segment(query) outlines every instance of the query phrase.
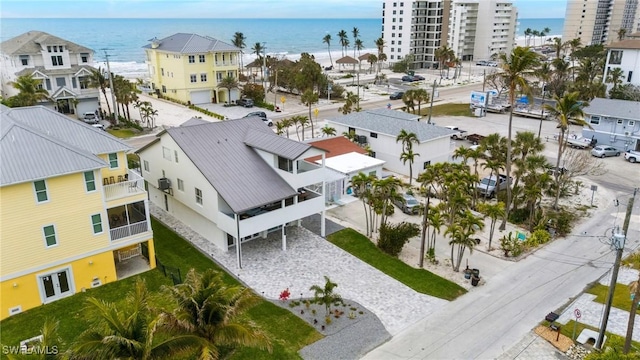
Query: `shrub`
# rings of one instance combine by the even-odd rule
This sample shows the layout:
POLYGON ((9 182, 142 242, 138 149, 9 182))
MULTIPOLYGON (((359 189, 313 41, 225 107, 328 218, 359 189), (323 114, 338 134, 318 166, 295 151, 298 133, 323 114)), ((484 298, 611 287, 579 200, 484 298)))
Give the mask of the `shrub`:
POLYGON ((402 223, 390 225, 386 224, 382 224, 380 228, 380 237, 377 246, 384 252, 392 256, 397 257, 406 243, 408 242, 410 238, 419 235, 419 228, 417 224, 402 222, 402 223))
POLYGON ((551 236, 548 231, 544 230, 535 230, 531 235, 526 241, 527 246, 530 247, 536 247, 540 245, 544 244, 550 241, 551 240, 551 236))
POLYGON ((516 257, 521 255, 524 250, 524 246, 523 242, 519 240, 516 236, 515 237, 511 231, 509 234, 504 236, 500 239, 500 244, 502 251, 503 249, 504 256, 509 257, 516 257))
POLYGON ((530 212, 528 209, 524 208, 519 208, 509 213, 509 221, 516 224, 521 224, 528 221, 529 219, 530 212))
POLYGON ((259 103, 264 102, 265 98, 264 92, 264 88, 262 85, 254 83, 245 84, 242 90, 242 95, 249 98, 253 99, 254 103, 259 103))
POLYGON ((564 209, 558 209, 560 210, 550 212, 547 216, 551 219, 552 226, 556 231, 557 236, 565 236, 571 232, 573 223, 575 219, 574 215, 570 212, 564 209))

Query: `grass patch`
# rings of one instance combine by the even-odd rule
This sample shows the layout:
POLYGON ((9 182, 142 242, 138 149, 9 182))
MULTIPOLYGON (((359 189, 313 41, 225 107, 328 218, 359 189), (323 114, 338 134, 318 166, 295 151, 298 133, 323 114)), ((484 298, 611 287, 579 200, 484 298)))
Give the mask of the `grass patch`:
POLYGON ((124 138, 124 139, 132 137, 136 135, 136 134, 133 130, 129 129, 120 129, 116 130, 112 129, 107 129, 107 132, 114 136, 118 137, 119 138, 124 138))
POLYGON ((365 236, 352 229, 348 228, 332 234, 327 237, 329 241, 374 267, 418 292, 429 295, 448 300, 452 300, 465 293, 465 289, 454 283, 438 276, 426 270, 413 268, 400 260, 382 252, 365 236))
MULTIPOLYGON (((630 296, 630 292, 628 286, 621 284, 617 284, 615 290, 612 305, 614 307, 625 311, 629 311, 631 309, 632 303, 630 296)), ((608 286, 603 285, 598 283, 587 290, 586 292, 590 294, 596 295, 595 301, 601 303, 605 305, 608 294, 608 286)))
MULTIPOLYGON (((107 301, 123 304, 125 294, 129 292, 137 279, 144 279, 148 289, 152 295, 151 306, 170 310, 174 304, 160 293, 162 285, 172 286, 171 280, 163 275, 158 268, 130 278, 115 282, 47 304, 8 318, 0 322, 2 345, 18 345, 20 341, 38 335, 46 317, 52 317, 60 321, 59 334, 64 343, 60 347, 60 351, 65 351, 75 338, 87 328, 87 322, 83 317, 83 310, 87 298, 91 296, 107 301)), ((262 300, 247 312, 247 319, 252 321, 270 335, 273 347, 273 353, 250 348, 240 348, 232 354, 231 359, 300 359, 297 350, 324 337, 312 327, 289 311, 279 307, 266 300, 262 300)), ((223 270, 207 257, 158 221, 152 219, 156 255, 164 264, 179 268, 183 278, 190 268, 194 268, 200 272, 211 267, 223 272, 224 282, 231 285, 239 285, 238 281, 223 270)))
MULTIPOLYGON (((575 341, 582 331, 584 329, 589 329, 594 331, 599 332, 598 328, 579 322, 576 323, 574 320, 570 320, 566 325, 562 325, 560 332, 564 335, 575 341), (575 339, 573 339, 574 327, 575 326, 575 339)), ((624 344, 624 337, 607 331, 605 333, 607 337, 607 340, 604 345, 606 349, 606 347, 610 342, 610 340, 616 338, 617 342, 624 344)), ((640 343, 636 341, 631 341, 632 349, 640 349, 640 343)), ((543 320, 542 325, 549 326, 549 322, 543 320)))
MULTIPOLYGON (((433 106, 432 111, 432 117, 447 116, 461 116, 474 117, 470 109, 470 105, 468 103, 464 104, 444 104, 433 106)), ((429 106, 424 106, 426 107, 421 107, 421 112, 420 110, 422 116, 428 116, 429 112, 429 106)))

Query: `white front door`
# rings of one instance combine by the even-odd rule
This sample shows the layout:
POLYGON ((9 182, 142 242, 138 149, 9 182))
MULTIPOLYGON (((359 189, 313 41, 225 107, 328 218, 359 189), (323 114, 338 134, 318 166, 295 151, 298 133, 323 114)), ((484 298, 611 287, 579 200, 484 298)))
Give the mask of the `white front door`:
POLYGON ((58 271, 48 274, 39 276, 39 280, 43 302, 43 303, 47 303, 72 294, 72 286, 70 273, 70 269, 69 268, 58 271))

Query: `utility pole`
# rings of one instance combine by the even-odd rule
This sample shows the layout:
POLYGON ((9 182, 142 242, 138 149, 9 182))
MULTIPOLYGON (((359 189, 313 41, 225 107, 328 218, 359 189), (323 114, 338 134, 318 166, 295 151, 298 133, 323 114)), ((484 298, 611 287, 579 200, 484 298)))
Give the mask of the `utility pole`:
POLYGON ((434 98, 436 85, 437 85, 437 80, 434 80, 434 82, 432 88, 432 92, 431 97, 429 114, 428 119, 428 124, 431 124, 432 111, 434 98))
POLYGON ((616 250, 616 255, 610 282, 605 310, 603 317, 602 324, 597 341, 595 345, 596 350, 597 349, 601 351, 606 330, 616 284, 619 269, 629 224, 637 188, 635 188, 633 197, 629 200, 623 225, 622 233, 618 232, 615 232, 612 237, 612 244, 616 250))
POLYGON ((542 89, 542 97, 541 112, 541 116, 539 126, 538 135, 538 139, 540 139, 541 135, 541 131, 542 123, 544 119, 544 111, 545 101, 544 103, 546 93, 545 92, 545 85, 543 82, 542 89))
MULTIPOLYGON (((114 111, 114 124, 118 124, 119 122, 119 118, 118 107, 116 101, 115 94, 115 90, 113 82, 113 74, 111 73, 109 60, 109 56, 111 56, 106 51, 110 49, 102 49, 104 52, 106 60, 108 76, 109 76, 110 89, 114 111)), ((109 101, 106 98, 105 101, 109 101)))
POLYGON ((485 92, 486 78, 486 69, 483 69, 483 85, 482 92, 485 92))
MULTIPOLYGON (((634 295, 632 301, 628 323, 627 332, 624 346, 623 351, 624 354, 628 354, 631 344, 634 327, 635 317, 638 306, 640 299, 640 275, 636 283, 636 287, 634 295)), ((632 207, 639 188, 634 188, 634 194, 630 201, 627 208, 627 212, 623 226, 623 228, 628 228, 632 207)))

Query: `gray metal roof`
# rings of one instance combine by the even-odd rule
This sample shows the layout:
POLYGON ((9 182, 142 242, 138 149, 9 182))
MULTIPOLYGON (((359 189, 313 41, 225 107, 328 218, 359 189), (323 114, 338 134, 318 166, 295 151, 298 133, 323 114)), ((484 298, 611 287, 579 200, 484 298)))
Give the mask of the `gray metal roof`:
POLYGON ((197 117, 192 117, 192 118, 181 124, 179 126, 183 127, 188 126, 206 124, 211 122, 209 121, 207 121, 197 117))
MULTIPOLYGON (((154 38, 148 41, 156 42, 160 45, 153 50, 185 54, 204 53, 218 51, 241 51, 241 49, 232 45, 211 37, 188 33, 178 33, 159 40, 154 38)), ((147 44, 142 48, 152 49, 152 44, 147 44)))
POLYGON ((48 45, 64 45, 72 53, 80 53, 82 52, 93 53, 94 51, 88 48, 63 39, 41 31, 30 31, 0 43, 0 48, 2 53, 12 55, 41 55, 41 45, 45 47, 48 45))
POLYGON ((312 146, 308 144, 299 142, 280 136, 272 137, 274 136, 265 136, 264 131, 247 131, 244 141, 246 145, 271 153, 290 160, 296 159, 312 146))
POLYGON ((196 125, 175 127, 167 129, 168 133, 236 214, 241 212, 278 201, 296 195, 297 191, 290 186, 270 165, 266 163, 254 149, 244 143, 247 133, 254 133, 265 138, 263 142, 274 141, 280 141, 281 137, 272 132, 261 119, 255 117, 196 125))
POLYGON ((584 108, 583 113, 591 115, 598 115, 616 118, 636 120, 640 120, 640 102, 614 99, 596 98, 589 102, 589 106, 584 108))
POLYGON ((91 153, 64 142, 54 136, 49 135, 13 119, 5 113, 4 108, 2 110, 0 124, 0 186, 4 186, 74 173, 83 172, 106 167, 108 163, 91 153))
POLYGON ((63 69, 45 69, 44 66, 37 66, 23 69, 15 74, 19 76, 32 74, 36 71, 46 75, 59 75, 74 74, 82 69, 86 69, 90 71, 97 70, 93 67, 88 65, 71 65, 71 67, 63 69))
POLYGON ((34 106, 32 107, 13 108, 6 111, 6 115, 9 116, 16 121, 31 127, 43 133, 56 138, 65 143, 93 154, 104 154, 122 151, 130 151, 132 148, 124 142, 112 136, 106 132, 86 124, 81 121, 72 119, 51 109, 41 106, 34 106))
POLYGON ((451 136, 455 131, 442 127, 426 123, 426 121, 418 121, 420 116, 399 111, 386 109, 375 109, 358 112, 354 112, 349 114, 328 119, 330 121, 347 126, 381 134, 385 134, 393 137, 397 137, 403 129, 409 132, 415 133, 420 143, 438 138, 451 136))

